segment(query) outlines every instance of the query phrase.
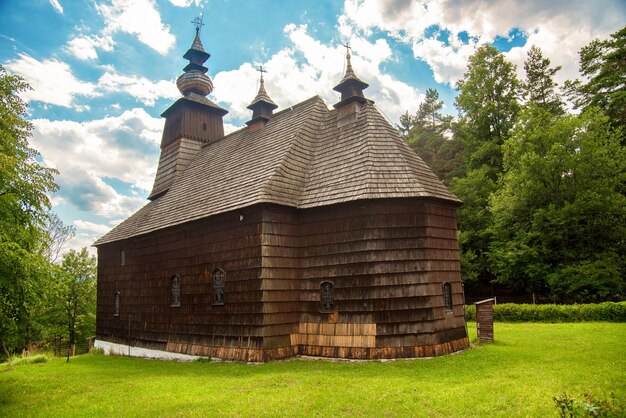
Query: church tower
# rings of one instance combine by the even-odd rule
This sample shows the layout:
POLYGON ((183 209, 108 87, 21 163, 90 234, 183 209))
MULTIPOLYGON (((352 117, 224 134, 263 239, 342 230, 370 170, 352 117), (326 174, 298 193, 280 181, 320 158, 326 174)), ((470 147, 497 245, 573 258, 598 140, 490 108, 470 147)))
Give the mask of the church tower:
POLYGON ((148 198, 154 200, 167 192, 177 176, 182 172, 204 144, 224 136, 223 117, 228 112, 210 100, 206 97, 213 89, 213 82, 207 74, 208 68, 203 65, 210 56, 205 50, 200 39, 200 28, 202 24, 201 19, 195 19, 196 31, 194 41, 183 57, 190 62, 184 67, 183 73, 177 80, 177 87, 183 96, 160 115, 166 119, 162 137, 160 158, 153 188, 148 198))

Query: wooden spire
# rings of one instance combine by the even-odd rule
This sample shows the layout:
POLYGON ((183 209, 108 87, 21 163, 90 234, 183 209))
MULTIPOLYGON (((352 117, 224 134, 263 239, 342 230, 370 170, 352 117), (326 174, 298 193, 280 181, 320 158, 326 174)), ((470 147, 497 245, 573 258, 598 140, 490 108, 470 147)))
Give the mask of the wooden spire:
POLYGON ((350 46, 347 42, 344 46, 346 49, 346 60, 347 62, 345 75, 338 85, 332 89, 340 93, 341 93, 341 100, 333 106, 337 108, 356 101, 359 102, 364 103, 368 101, 363 94, 363 90, 369 86, 369 85, 357 77, 351 63, 350 46))
POLYGON ((246 123, 249 127, 259 121, 267 122, 273 116, 273 110, 278 107, 269 96, 265 90, 264 83, 263 73, 267 71, 261 66, 256 70, 260 72, 260 81, 258 93, 251 103, 247 108, 253 111, 252 119, 246 123))

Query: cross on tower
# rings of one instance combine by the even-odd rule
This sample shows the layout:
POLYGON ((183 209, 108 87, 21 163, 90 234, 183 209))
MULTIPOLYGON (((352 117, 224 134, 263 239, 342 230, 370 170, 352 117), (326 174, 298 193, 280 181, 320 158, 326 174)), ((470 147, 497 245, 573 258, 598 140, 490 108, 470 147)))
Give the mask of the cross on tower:
POLYGON ((203 19, 203 13, 201 13, 201 15, 190 22, 195 26, 197 32, 199 32, 201 31, 201 27, 204 26, 203 19))
POLYGON ((350 42, 346 42, 346 44, 342 44, 342 46, 346 48, 347 55, 348 54, 349 54, 351 47, 349 43, 350 42))
POLYGON ((261 74, 261 78, 263 77, 263 73, 266 73, 267 71, 263 69, 263 68, 260 64, 257 70, 261 74))

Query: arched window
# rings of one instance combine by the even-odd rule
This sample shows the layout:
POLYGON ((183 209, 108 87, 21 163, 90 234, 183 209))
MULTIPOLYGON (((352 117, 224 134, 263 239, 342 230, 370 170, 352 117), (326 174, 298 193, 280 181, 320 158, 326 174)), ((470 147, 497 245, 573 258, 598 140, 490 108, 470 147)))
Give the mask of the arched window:
POLYGON ((444 282, 442 287, 443 287, 444 308, 447 310, 452 310, 453 306, 452 301, 452 293, 451 284, 447 282, 444 282))
POLYGON ((180 278, 178 275, 174 275, 171 279, 171 307, 181 307, 181 287, 180 278))
POLYGON ((120 265, 124 266, 125 264, 125 250, 122 249, 120 252, 120 265))
POLYGON ((225 279, 225 275, 224 271, 220 269, 215 269, 212 274, 213 284, 213 305, 224 305, 225 292, 224 285, 225 279))
POLYGON ((121 292, 117 291, 114 294, 114 316, 119 316, 120 314, 120 293, 121 292))
POLYGON ((326 281, 321 283, 320 288, 320 292, 321 312, 334 312, 335 306, 333 284, 330 282, 326 281))

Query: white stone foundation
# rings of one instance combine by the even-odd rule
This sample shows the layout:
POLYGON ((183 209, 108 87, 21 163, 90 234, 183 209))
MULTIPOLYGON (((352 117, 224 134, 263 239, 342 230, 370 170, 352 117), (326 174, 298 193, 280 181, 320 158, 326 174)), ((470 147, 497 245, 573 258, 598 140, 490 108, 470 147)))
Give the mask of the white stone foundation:
MULTIPOLYGON (((184 354, 144 348, 130 346, 130 356, 139 357, 159 359, 182 361, 192 361, 203 357, 184 354)), ((119 344, 101 340, 95 340, 94 344, 94 348, 103 350, 105 355, 129 355, 129 346, 124 344, 119 344)))

